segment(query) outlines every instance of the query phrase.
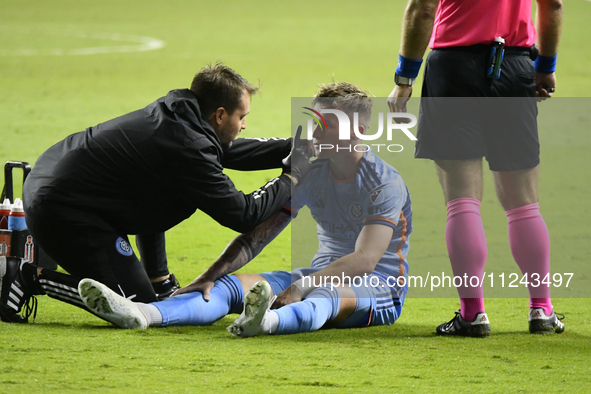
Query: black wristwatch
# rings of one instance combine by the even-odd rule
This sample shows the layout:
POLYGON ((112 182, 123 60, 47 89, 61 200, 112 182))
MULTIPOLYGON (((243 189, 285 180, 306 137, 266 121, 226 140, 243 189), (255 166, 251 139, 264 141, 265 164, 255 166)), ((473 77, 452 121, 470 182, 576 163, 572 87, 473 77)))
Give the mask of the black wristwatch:
POLYGON ((412 86, 414 83, 416 79, 417 78, 410 78, 401 76, 397 74, 395 74, 394 79, 395 84, 398 85, 407 85, 412 86))

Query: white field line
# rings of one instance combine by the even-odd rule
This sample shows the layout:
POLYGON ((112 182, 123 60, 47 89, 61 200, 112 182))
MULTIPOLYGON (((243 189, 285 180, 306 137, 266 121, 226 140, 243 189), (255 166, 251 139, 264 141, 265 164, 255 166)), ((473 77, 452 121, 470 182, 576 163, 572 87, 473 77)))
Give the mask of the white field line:
POLYGON ((165 42, 155 38, 148 37, 113 33, 87 32, 81 31, 62 31, 55 29, 46 29, 35 31, 27 29, 11 29, 10 31, 14 33, 15 31, 21 34, 44 34, 58 36, 65 36, 81 38, 98 39, 109 40, 117 42, 138 43, 135 45, 122 45, 93 47, 69 49, 56 48, 38 49, 23 49, 5 50, 0 49, 0 56, 53 56, 76 55, 90 55, 112 53, 121 53, 138 52, 155 50, 165 47, 165 42))

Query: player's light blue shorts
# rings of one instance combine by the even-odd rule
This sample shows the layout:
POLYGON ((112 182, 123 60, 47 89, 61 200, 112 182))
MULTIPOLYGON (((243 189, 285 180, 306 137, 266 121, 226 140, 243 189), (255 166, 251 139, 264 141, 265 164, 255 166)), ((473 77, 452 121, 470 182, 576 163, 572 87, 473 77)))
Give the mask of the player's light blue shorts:
MULTIPOLYGON (((354 312, 343 322, 337 325, 330 327, 343 328, 386 325, 391 325, 399 318, 404 302, 404 295, 399 296, 400 290, 389 287, 386 283, 386 278, 382 275, 377 273, 373 273, 367 276, 367 282, 373 284, 377 284, 377 286, 355 286, 354 283, 350 286, 357 296, 357 304, 354 312), (373 277, 377 279, 370 279, 373 277)), ((283 271, 273 271, 261 274, 270 284, 273 290, 274 294, 278 294, 287 288, 294 282, 305 276, 312 274, 323 268, 298 268, 291 272, 283 271)))

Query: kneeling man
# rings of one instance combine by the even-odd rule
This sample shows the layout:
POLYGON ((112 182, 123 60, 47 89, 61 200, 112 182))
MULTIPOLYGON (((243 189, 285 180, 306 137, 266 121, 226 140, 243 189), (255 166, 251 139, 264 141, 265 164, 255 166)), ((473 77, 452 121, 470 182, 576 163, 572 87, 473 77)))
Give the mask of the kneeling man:
MULTIPOLYGON (((85 279, 79 285, 80 294, 88 308, 104 319, 124 328, 145 328, 149 326, 208 325, 231 313, 240 313, 244 303, 242 314, 228 329, 233 335, 244 337, 265 334, 287 334, 313 331, 328 327, 343 328, 393 324, 400 315, 407 289, 405 278, 408 272, 407 256, 412 225, 411 201, 407 187, 397 170, 376 156, 350 127, 351 139, 339 139, 339 125, 337 115, 324 109, 340 110, 353 119, 356 112, 358 117, 358 134, 367 130, 371 116, 371 100, 365 92, 348 83, 334 83, 322 86, 313 101, 314 111, 324 119, 314 131, 314 146, 318 157, 302 184, 295 188, 290 202, 280 211, 249 233, 242 234, 235 238, 213 265, 190 284, 166 300, 149 304, 135 303, 120 296, 96 281, 85 279), (254 274, 231 274, 249 262, 284 229, 302 206, 308 206, 316 222, 319 247, 310 268, 254 274)), ((307 149, 306 144, 296 149, 307 149)))

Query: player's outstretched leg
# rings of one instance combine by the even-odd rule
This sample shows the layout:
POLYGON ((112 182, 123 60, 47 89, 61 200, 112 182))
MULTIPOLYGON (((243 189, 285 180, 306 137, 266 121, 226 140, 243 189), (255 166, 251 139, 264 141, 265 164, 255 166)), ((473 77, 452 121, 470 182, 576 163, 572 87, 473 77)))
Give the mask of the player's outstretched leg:
POLYGON ((561 319, 564 319, 564 315, 558 314, 552 311, 551 315, 546 315, 544 308, 532 308, 528 316, 529 326, 529 332, 533 334, 545 334, 560 333, 564 332, 565 326, 561 319))
POLYGON ((482 312, 476 315, 473 321, 467 321, 462 318, 460 311, 455 311, 456 315, 452 320, 437 327, 437 335, 450 335, 476 337, 489 337, 491 332, 490 324, 486 313, 482 312))
POLYGON ((271 334, 268 323, 269 315, 276 313, 269 310, 269 309, 275 298, 269 283, 263 280, 256 283, 251 287, 244 299, 244 309, 242 313, 227 329, 233 336, 249 337, 259 335, 271 334))
POLYGON ((79 282, 78 289, 79 293, 84 303, 88 309, 100 317, 122 328, 131 329, 145 329, 149 326, 147 319, 140 309, 137 304, 121 296, 99 282, 91 279, 84 279, 79 282))

